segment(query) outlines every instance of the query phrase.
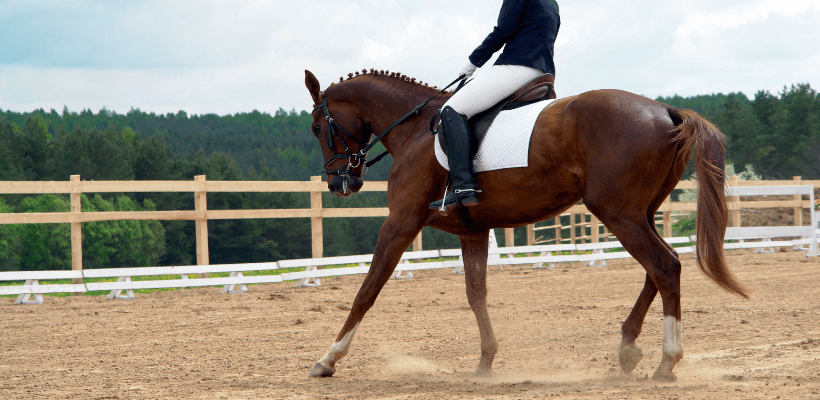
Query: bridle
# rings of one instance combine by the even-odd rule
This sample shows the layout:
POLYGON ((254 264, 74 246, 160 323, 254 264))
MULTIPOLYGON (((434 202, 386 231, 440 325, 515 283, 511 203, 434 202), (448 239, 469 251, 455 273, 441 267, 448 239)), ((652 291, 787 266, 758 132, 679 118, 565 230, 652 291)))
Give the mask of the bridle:
POLYGON ((359 168, 363 163, 367 169, 388 154, 387 150, 370 161, 366 159, 368 151, 386 136, 391 130, 417 113, 432 100, 458 82, 462 82, 456 91, 462 87, 466 81, 466 77, 461 76, 433 96, 417 106, 412 110, 397 120, 370 142, 358 139, 348 132, 331 117, 325 91, 321 92, 322 102, 314 107, 311 114, 319 110, 323 111, 328 127, 328 133, 327 137, 328 147, 334 151, 334 155, 325 162, 323 174, 332 175, 337 175, 341 177, 350 176, 361 178, 361 174, 354 173, 352 169, 359 168), (328 170, 328 166, 335 161, 347 158, 349 162, 344 169, 336 170, 328 170), (358 153, 353 153, 349 148, 342 134, 362 146, 358 153), (344 153, 338 151, 335 144, 334 138, 338 138, 344 150, 344 153))
POLYGON ((329 110, 325 92, 323 90, 322 95, 322 103, 314 107, 311 113, 312 114, 321 109, 324 114, 328 127, 328 134, 327 136, 328 148, 333 149, 334 155, 325 162, 323 173, 330 175, 335 174, 343 177, 349 175, 356 177, 362 176, 351 171, 360 166, 363 162, 367 163, 366 156, 368 143, 355 137, 338 124, 331 116, 329 110), (358 153, 353 153, 349 148, 342 135, 338 134, 337 130, 363 147, 358 153), (348 158, 348 163, 344 170, 327 170, 328 166, 337 160, 348 158), (344 154, 340 153, 337 149, 333 138, 338 138, 345 152, 344 154))

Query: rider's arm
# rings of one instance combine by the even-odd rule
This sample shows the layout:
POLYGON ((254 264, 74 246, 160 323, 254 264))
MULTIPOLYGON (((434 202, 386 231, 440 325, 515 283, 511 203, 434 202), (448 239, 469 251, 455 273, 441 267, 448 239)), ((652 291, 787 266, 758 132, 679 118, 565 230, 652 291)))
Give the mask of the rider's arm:
POLYGON ((496 52, 502 48, 512 36, 519 24, 525 7, 526 0, 504 0, 498 18, 497 24, 492 32, 488 35, 480 46, 469 56, 469 60, 477 67, 483 66, 492 56, 496 52))

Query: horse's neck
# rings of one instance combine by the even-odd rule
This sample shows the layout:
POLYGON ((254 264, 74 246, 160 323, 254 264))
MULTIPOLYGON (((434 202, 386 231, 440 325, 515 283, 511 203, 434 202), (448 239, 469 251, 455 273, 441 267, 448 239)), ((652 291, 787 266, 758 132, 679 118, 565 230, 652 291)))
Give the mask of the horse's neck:
MULTIPOLYGON (((392 91, 371 97, 372 104, 368 104, 367 110, 380 110, 369 116, 374 135, 378 135, 412 110, 418 105, 430 99, 435 93, 408 93, 393 89, 392 91)), ((429 133, 426 128, 436 110, 441 107, 446 99, 439 96, 424 107, 416 114, 394 128, 381 141, 389 151, 394 154, 410 143, 429 133)))

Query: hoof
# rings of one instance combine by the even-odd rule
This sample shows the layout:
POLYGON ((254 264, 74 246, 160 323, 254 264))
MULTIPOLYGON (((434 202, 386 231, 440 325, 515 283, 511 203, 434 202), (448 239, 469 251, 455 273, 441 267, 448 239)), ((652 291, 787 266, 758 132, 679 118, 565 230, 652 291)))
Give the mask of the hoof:
POLYGON ((634 370, 638 363, 641 359, 643 354, 641 349, 633 345, 627 345, 622 347, 619 353, 619 363, 621 368, 623 372, 628 373, 634 370))
POLYGON ((329 368, 317 362, 313 367, 310 372, 309 377, 330 377, 334 374, 335 370, 329 368))
POLYGON ((670 371, 663 371, 663 372, 659 369, 657 370, 656 370, 652 377, 653 380, 661 382, 675 382, 677 378, 675 374, 670 371))
POLYGON ((474 373, 474 376, 478 378, 495 378, 495 373, 490 369, 482 369, 478 368, 474 373))

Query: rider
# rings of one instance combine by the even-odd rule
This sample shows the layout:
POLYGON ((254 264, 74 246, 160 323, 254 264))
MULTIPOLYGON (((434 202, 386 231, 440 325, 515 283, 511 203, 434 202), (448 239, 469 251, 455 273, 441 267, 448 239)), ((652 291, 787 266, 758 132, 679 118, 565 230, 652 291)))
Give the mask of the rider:
POLYGON ((429 204, 431 209, 448 208, 458 205, 473 206, 478 204, 477 191, 470 152, 473 136, 467 121, 475 115, 493 106, 525 86, 529 82, 545 73, 555 75, 554 58, 554 44, 560 25, 559 7, 555 0, 503 0, 497 24, 493 30, 469 57, 469 61, 462 69, 459 76, 470 77, 478 67, 482 66, 504 45, 504 50, 490 70, 478 76, 451 97, 442 108, 440 128, 445 137, 453 192, 447 194, 444 199, 429 204))

